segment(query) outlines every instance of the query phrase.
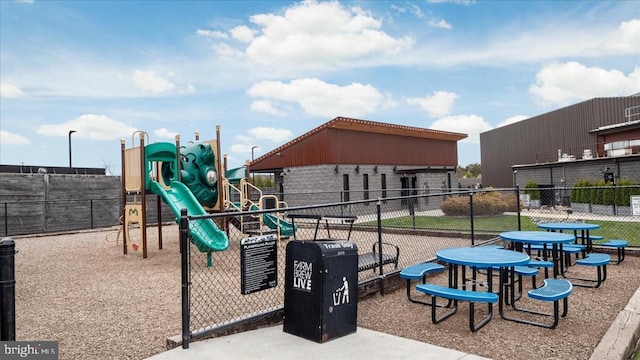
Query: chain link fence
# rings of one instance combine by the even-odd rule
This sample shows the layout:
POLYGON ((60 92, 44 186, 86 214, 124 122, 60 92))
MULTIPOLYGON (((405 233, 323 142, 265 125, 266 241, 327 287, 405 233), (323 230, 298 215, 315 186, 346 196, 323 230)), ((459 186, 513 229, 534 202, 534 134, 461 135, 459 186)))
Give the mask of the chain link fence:
POLYGON ((34 201, 29 200, 0 203, 0 234, 4 234, 5 237, 9 236, 70 231, 110 227, 119 224, 120 208, 120 198, 105 198, 101 199, 77 199, 34 201))
POLYGON ((604 215, 580 212, 560 204, 534 207, 519 189, 481 189, 451 192, 421 194, 260 211, 218 214, 198 217, 183 217, 182 242, 188 250, 184 259, 188 274, 188 281, 183 284, 188 300, 183 316, 188 325, 183 329, 183 347, 187 347, 191 339, 214 336, 228 332, 232 328, 250 328, 247 324, 281 318, 284 299, 285 255, 287 243, 294 241, 332 240, 349 240, 357 244, 359 257, 370 252, 381 258, 388 255, 392 260, 381 266, 361 266, 359 270, 359 288, 372 286, 383 293, 385 280, 397 275, 403 267, 417 263, 435 260, 437 250, 450 247, 475 246, 498 241, 500 232, 516 230, 539 230, 538 224, 544 222, 573 221, 596 222, 602 227, 591 234, 602 235, 604 239, 617 238, 627 239, 632 247, 640 246, 640 216, 604 215), (275 256, 272 270, 277 280, 263 290, 243 295, 242 288, 242 240, 252 236, 240 231, 240 223, 266 217, 271 216, 281 222, 281 236, 275 238, 275 256), (209 254, 202 253, 193 242, 188 241, 190 232, 204 231, 197 222, 214 220, 228 235, 229 245, 228 250, 209 254), (287 228, 294 230, 285 234, 287 228))

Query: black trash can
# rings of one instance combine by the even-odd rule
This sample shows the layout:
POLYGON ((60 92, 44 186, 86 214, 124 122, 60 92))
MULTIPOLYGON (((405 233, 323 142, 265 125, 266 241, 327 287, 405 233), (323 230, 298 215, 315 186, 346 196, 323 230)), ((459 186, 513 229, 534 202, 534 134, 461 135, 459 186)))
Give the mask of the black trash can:
POLYGON ((356 332, 357 325, 358 277, 357 268, 358 260, 356 243, 348 241, 337 241, 294 241, 287 243, 286 251, 284 314, 284 331, 320 343, 352 333, 356 332))

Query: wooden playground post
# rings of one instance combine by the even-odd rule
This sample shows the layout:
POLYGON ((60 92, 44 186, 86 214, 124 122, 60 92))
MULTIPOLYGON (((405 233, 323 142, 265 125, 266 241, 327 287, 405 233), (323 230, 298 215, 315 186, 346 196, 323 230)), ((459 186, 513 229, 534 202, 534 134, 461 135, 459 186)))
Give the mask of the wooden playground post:
POLYGON ((142 178, 141 185, 141 197, 142 215, 144 222, 141 227, 142 236, 143 254, 143 259, 147 259, 147 246, 146 211, 146 181, 149 174, 146 173, 146 162, 144 138, 144 134, 142 131, 140 134, 140 163, 141 169, 140 169, 142 178))

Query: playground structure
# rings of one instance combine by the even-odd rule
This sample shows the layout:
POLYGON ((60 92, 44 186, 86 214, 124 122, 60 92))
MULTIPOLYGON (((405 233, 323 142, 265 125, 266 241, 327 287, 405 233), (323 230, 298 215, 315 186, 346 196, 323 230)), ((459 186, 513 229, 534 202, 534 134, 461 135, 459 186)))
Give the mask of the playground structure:
MULTIPOLYGON (((135 144, 135 136, 139 136, 139 145, 127 149, 125 140, 121 139, 122 185, 122 225, 120 231, 123 236, 123 253, 130 251, 141 251, 143 258, 147 258, 147 194, 157 194, 158 246, 162 250, 162 224, 161 201, 167 204, 175 216, 175 221, 179 222, 181 209, 186 209, 189 216, 205 215, 214 212, 251 212, 275 207, 286 208, 286 204, 273 195, 264 195, 262 191, 248 181, 249 175, 246 166, 226 171, 226 155, 224 165, 220 160, 220 127, 216 126, 216 140, 200 141, 198 132, 195 133, 195 139, 181 146, 179 134, 175 138, 175 143, 163 142, 149 143, 149 135, 143 131, 137 131, 132 134, 132 145, 135 144), (139 227, 141 234, 141 240, 135 243, 130 234, 132 227, 139 227)), ((275 215, 268 213, 244 215, 229 217, 217 224, 211 219, 206 218, 195 220, 189 230, 190 239, 200 251, 207 254, 209 266, 211 262, 211 252, 227 250, 229 244, 228 235, 229 225, 233 225, 247 235, 261 235, 267 233, 276 233, 278 238, 292 236, 295 230, 292 224, 282 219, 284 212, 277 212, 275 215)))

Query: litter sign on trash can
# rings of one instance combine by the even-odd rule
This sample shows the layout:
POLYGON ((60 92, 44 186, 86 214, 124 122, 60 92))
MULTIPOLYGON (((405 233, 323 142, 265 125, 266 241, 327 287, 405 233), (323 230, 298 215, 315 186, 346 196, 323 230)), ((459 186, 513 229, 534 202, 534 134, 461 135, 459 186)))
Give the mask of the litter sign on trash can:
POLYGON ((292 241, 287 244, 286 251, 284 313, 284 331, 320 343, 355 332, 357 327, 357 293, 358 282, 357 267, 358 261, 356 244, 349 241, 292 241))

